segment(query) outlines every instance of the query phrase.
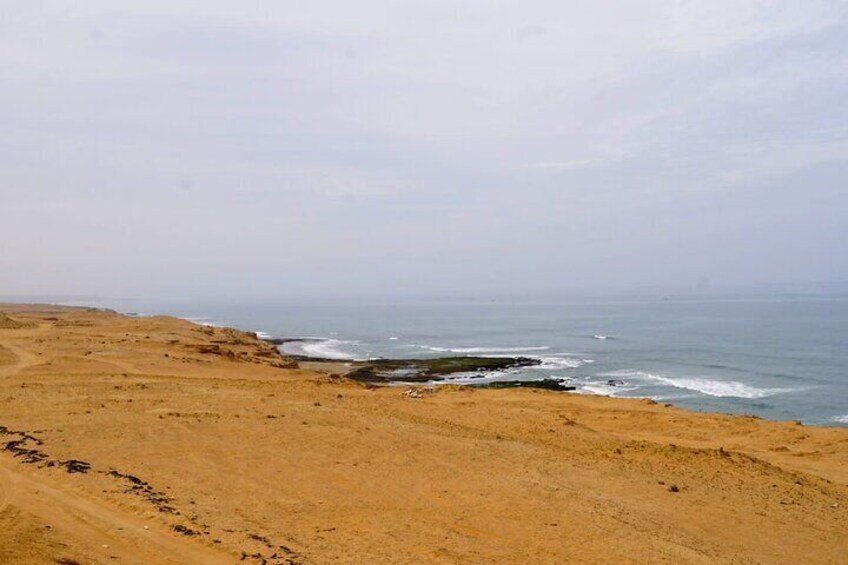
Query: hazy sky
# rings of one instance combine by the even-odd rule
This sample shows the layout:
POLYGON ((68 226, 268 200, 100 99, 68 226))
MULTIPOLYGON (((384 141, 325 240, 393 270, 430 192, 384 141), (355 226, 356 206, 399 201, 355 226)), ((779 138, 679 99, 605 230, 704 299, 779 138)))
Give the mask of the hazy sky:
POLYGON ((679 286, 848 280, 848 2, 720 0, 513 1, 165 1, 123 2, 2 0, 0 15, 0 295, 60 293, 111 296, 263 296, 358 292, 490 292, 679 286))

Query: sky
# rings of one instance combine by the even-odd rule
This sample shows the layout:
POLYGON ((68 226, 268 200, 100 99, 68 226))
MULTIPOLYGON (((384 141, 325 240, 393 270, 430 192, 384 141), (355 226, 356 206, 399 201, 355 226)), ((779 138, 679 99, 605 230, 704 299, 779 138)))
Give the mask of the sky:
POLYGON ((554 292, 586 289, 673 288, 848 281, 848 1, 685 0, 347 1, 278 2, 158 0, 140 2, 3 0, 0 4, 0 295, 71 295, 109 297, 258 297, 369 294, 554 292))

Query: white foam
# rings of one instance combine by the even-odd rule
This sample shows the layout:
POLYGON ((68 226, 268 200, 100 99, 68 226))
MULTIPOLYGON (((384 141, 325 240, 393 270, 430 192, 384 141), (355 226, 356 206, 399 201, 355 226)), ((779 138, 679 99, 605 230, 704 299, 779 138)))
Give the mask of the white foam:
POLYGON ((844 415, 831 417, 831 421, 848 424, 848 414, 844 415))
POLYGON ((210 327, 224 327, 223 325, 215 322, 211 321, 211 319, 207 317, 186 317, 182 319, 195 323, 199 325, 210 327))
POLYGON ((592 394, 604 396, 614 396, 612 389, 608 387, 600 385, 585 384, 580 386, 576 392, 587 394, 592 394))
POLYGON ((549 350, 550 346, 515 347, 474 347, 452 348, 428 346, 420 346, 423 348, 433 352, 452 353, 477 354, 494 353, 516 353, 536 351, 542 351, 549 350))
POLYGON ((538 358, 541 360, 541 364, 525 368, 531 369, 554 370, 567 369, 572 369, 580 367, 583 363, 581 360, 569 357, 555 356, 542 356, 538 358))
POLYGON ((330 339, 311 342, 303 342, 300 346, 301 350, 306 354, 310 356, 330 359, 345 360, 358 360, 355 356, 338 348, 347 345, 355 344, 357 342, 344 340, 330 339))
POLYGON ((692 378, 685 378, 671 379, 667 378, 659 380, 676 387, 692 390, 711 396, 718 397, 732 397, 752 399, 764 398, 776 394, 788 391, 792 389, 767 389, 759 388, 736 381, 718 381, 706 379, 692 378))
POLYGON ((476 384, 487 383, 507 378, 511 378, 514 376, 510 370, 498 370, 482 373, 478 371, 458 372, 444 377, 443 379, 435 381, 429 381, 433 384, 446 383, 469 384, 476 384))
POLYGON ((750 399, 756 399, 763 398, 777 394, 799 390, 788 388, 761 388, 736 381, 727 381, 701 378, 667 377, 642 371, 626 369, 628 370, 613 371, 601 374, 600 376, 646 380, 682 389, 692 390, 709 396, 720 397, 730 397, 750 399))
POLYGON ((586 383, 579 386, 577 392, 613 397, 617 396, 622 393, 631 392, 637 390, 638 387, 634 386, 613 386, 603 383, 586 383))
POLYGON ((622 378, 649 379, 654 379, 659 376, 648 372, 631 369, 620 369, 622 370, 617 370, 599 373, 597 375, 601 377, 622 378))
POLYGON ((259 339, 270 339, 273 337, 272 334, 262 331, 256 331, 255 333, 259 339))
POLYGON ((395 341, 399 339, 399 338, 395 336, 392 336, 388 338, 391 341, 395 341))
POLYGON ((592 336, 594 337, 592 338, 599 340, 607 340, 608 338, 609 337, 605 335, 596 334, 592 336))

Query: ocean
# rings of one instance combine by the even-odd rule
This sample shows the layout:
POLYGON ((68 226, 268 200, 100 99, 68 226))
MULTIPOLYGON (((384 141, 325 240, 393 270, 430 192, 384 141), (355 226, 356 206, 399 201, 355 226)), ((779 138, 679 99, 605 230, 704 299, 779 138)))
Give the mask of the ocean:
MULTIPOLYGON (((438 299, 229 302, 104 301, 95 305, 112 307, 124 312, 168 313, 203 323, 234 326, 259 332, 264 336, 321 338, 315 341, 284 344, 285 352, 337 359, 410 358, 454 355, 525 356, 541 359, 541 365, 488 375, 487 380, 562 378, 582 393, 624 397, 646 397, 696 410, 758 415, 768 419, 799 420, 809 424, 848 425, 848 294, 830 294, 688 297, 616 297, 577 299, 438 299)), ((447 382, 469 382, 466 375, 447 382)))

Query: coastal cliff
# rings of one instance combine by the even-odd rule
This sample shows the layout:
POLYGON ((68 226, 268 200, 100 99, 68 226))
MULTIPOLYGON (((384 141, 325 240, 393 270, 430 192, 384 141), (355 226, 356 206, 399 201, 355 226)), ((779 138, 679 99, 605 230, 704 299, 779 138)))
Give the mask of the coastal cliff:
POLYGON ((202 326, 171 317, 129 317, 106 311, 48 306, 0 305, 0 563, 268 563, 799 563, 840 563, 848 550, 848 430, 717 414, 697 413, 643 399, 624 400, 535 389, 400 386, 375 386, 380 370, 349 376, 286 356, 248 331, 202 326))

